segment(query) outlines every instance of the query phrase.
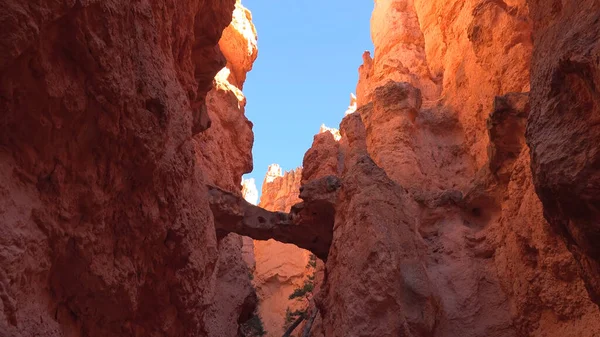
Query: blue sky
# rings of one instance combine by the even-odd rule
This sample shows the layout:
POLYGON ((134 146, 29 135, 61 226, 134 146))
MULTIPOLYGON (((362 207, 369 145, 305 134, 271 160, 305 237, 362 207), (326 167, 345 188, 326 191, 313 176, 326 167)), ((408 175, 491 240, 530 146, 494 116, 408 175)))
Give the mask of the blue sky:
POLYGON ((328 0, 324 1, 280 0, 243 0, 242 4, 252 12, 258 36, 258 57, 244 85, 244 92, 247 98, 246 115, 253 122, 255 139, 253 151, 254 171, 244 178, 255 178, 259 193, 268 165, 278 163, 286 172, 302 165, 302 160, 321 124, 337 128, 349 104, 350 94, 354 92, 358 78, 358 68, 362 62, 362 52, 373 49, 370 34, 370 16, 373 9, 373 1, 363 0, 328 0))

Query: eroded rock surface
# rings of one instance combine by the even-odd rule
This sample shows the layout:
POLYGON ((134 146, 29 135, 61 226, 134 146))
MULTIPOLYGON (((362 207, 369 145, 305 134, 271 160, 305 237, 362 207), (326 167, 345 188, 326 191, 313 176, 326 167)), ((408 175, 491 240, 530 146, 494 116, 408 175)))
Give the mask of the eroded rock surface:
POLYGON ((429 100, 437 99, 439 95, 439 89, 438 80, 431 76, 426 58, 424 37, 420 27, 413 0, 377 0, 371 19, 371 35, 375 48, 374 59, 367 51, 363 56, 364 63, 359 70, 359 80, 357 88, 357 105, 360 107, 370 102, 374 90, 391 80, 398 82, 407 82, 421 89, 425 97, 429 100))
POLYGON ((591 0, 577 2, 525 0, 376 0, 371 23, 375 54, 364 53, 356 96, 338 130, 323 127, 304 158, 304 168, 284 175, 278 166, 269 168, 260 206, 255 206, 249 181, 240 192, 241 175, 252 170, 252 125, 244 116, 245 98, 241 90, 258 52, 250 13, 237 1, 206 1, 134 3, 119 0, 111 2, 3 2, 0 6, 0 111, 0 335, 5 336, 238 336, 241 323, 256 317, 257 301, 270 336, 278 336, 290 289, 301 284, 309 252, 273 241, 253 245, 236 233, 262 240, 274 239, 308 249, 327 262, 317 268, 317 314, 312 336, 515 337, 599 336, 600 332, 599 169, 599 1, 591 0))
POLYGON ((415 223, 409 214, 415 205, 406 190, 391 181, 382 169, 371 160, 363 146, 354 143, 365 143, 364 133, 358 110, 357 114, 348 115, 342 125, 342 136, 350 141, 342 145, 345 149, 345 158, 334 228, 334 238, 326 267, 326 280, 319 306, 323 317, 323 329, 325 336, 398 336, 425 335, 433 332, 436 317, 437 305, 422 260, 426 248, 414 233, 415 223))
MULTIPOLYGON (((252 185, 246 185, 246 190, 240 188, 241 175, 252 170, 252 157, 251 153, 253 141, 252 125, 245 116, 245 98, 241 90, 244 82, 246 73, 250 70, 257 55, 256 32, 252 23, 250 12, 237 1, 233 13, 233 19, 223 32, 219 45, 227 61, 226 66, 215 76, 212 89, 207 96, 207 111, 212 124, 209 129, 194 137, 198 162, 207 183, 217 185, 240 197, 249 198, 252 193, 248 189, 252 185)), ((217 235, 219 254, 215 268, 214 287, 204 319, 208 336, 238 336, 239 324, 252 318, 257 306, 257 297, 249 276, 253 267, 254 255, 247 253, 249 240, 234 233, 226 236, 217 235)))
POLYGON ((532 169, 536 191, 544 206, 544 214, 557 233, 562 237, 578 261, 591 295, 595 302, 600 304, 600 215, 599 206, 600 171, 599 167, 600 157, 600 100, 598 94, 598 87, 600 83, 600 66, 598 59, 600 52, 600 25, 597 14, 600 9, 600 1, 583 1, 572 3, 562 1, 546 2, 532 0, 528 1, 536 29, 532 65, 531 102, 532 110, 527 129, 527 141, 531 149, 532 169))
MULTIPOLYGON (((295 289, 302 287, 308 273, 307 266, 311 253, 292 244, 288 244, 272 240, 265 241, 255 241, 254 251, 257 262, 257 266, 254 272, 254 281, 260 301, 259 312, 264 323, 267 337, 279 337, 283 334, 287 310, 299 310, 303 305, 296 300, 290 300, 289 297, 295 289)), ((261 198, 259 206, 271 211, 290 212, 292 206, 303 201, 299 198, 300 190, 300 183, 302 172, 300 168, 286 172, 282 171, 278 165, 271 165, 263 183, 261 198)))
MULTIPOLYGON (((375 40, 375 59, 366 54, 359 73, 357 118, 346 117, 341 124, 342 138, 337 145, 326 137, 317 138, 305 157, 305 172, 317 172, 322 168, 341 179, 332 244, 325 272, 325 291, 320 302, 325 336, 343 336, 355 334, 347 325, 352 325, 364 335, 385 335, 389 331, 401 331, 400 336, 561 336, 565 334, 595 336, 600 328, 596 322, 600 314, 584 288, 585 272, 579 272, 578 262, 550 228, 543 216, 542 206, 534 191, 529 165, 529 152, 525 142, 525 126, 530 115, 529 84, 529 61, 531 57, 533 24, 525 1, 434 2, 417 1, 413 2, 399 1, 392 7, 415 12, 424 38, 412 51, 424 48, 426 57, 396 51, 405 61, 426 62, 429 73, 421 72, 421 81, 415 80, 416 70, 397 83, 391 75, 407 69, 397 66, 388 68, 388 81, 378 83, 370 77, 378 60, 377 50, 389 41, 375 40), (378 234, 352 234, 362 239, 339 239, 345 224, 356 222, 347 233, 366 231, 359 224, 374 218, 370 227, 376 227, 390 235, 408 224, 416 247, 406 255, 389 259, 387 263, 401 269, 403 257, 411 256, 425 271, 420 283, 432 291, 426 296, 416 296, 424 302, 407 306, 419 312, 412 317, 409 309, 396 309, 400 314, 383 322, 378 320, 392 306, 403 307, 402 299, 391 299, 378 307, 363 303, 363 298, 377 295, 384 287, 391 294, 411 290, 374 275, 365 265, 354 266, 349 262, 362 249, 361 242, 378 234), (387 196, 384 209, 364 205, 377 204, 379 195, 390 193, 390 184, 406 192, 407 198, 387 196), (423 91, 431 92, 423 82, 442 80, 439 99, 424 98, 423 91), (344 192, 355 180, 366 182, 361 189, 378 189, 369 199, 358 191, 344 192), (356 152, 372 158, 371 169, 353 170, 359 161, 356 152), (387 220, 385 212, 398 212, 404 210, 387 220), (384 169, 386 178, 379 178, 379 169, 384 169), (335 324, 350 317, 345 324, 335 324), (371 282, 374 288, 361 285, 371 282)), ((398 32, 378 35, 392 37, 414 29, 409 23, 398 28, 383 19, 378 25, 398 32)), ((371 258, 402 249, 389 243, 379 251, 372 251, 371 258)), ((405 233, 402 240, 412 237, 405 233)))
POLYGON ((230 233, 235 233, 250 237, 256 240, 266 240, 273 239, 285 243, 292 243, 297 246, 311 251, 321 259, 326 261, 331 243, 331 235, 335 211, 334 207, 340 183, 336 177, 329 176, 312 182, 304 187, 311 193, 301 193, 300 196, 305 202, 293 206, 290 213, 268 211, 260 207, 250 204, 242 197, 234 193, 230 193, 213 186, 208 186, 210 198, 210 206, 214 215, 216 230, 223 235, 230 233))
MULTIPOLYGON (((235 1, 140 2, 118 1, 109 2, 43 1, 37 3, 6 1, 1 3, 0 64, 1 153, 0 270, 1 295, 0 336, 176 336, 237 335, 238 320, 250 304, 252 290, 247 275, 240 274, 239 240, 231 237, 217 242, 205 182, 213 182, 211 167, 197 155, 231 150, 229 141, 204 142, 191 138, 211 126, 219 127, 226 118, 239 119, 243 125, 237 130, 225 129, 225 133, 242 131, 241 161, 228 163, 220 168, 230 173, 225 181, 239 193, 240 174, 250 168, 251 129, 239 111, 225 112, 220 106, 239 101, 236 90, 213 85, 214 76, 227 63, 218 46, 222 31, 231 22, 235 1), (232 294, 235 299, 226 306, 214 306, 232 294)), ((235 66, 242 72, 249 69, 235 66)), ((252 61, 251 52, 245 58, 252 61)))

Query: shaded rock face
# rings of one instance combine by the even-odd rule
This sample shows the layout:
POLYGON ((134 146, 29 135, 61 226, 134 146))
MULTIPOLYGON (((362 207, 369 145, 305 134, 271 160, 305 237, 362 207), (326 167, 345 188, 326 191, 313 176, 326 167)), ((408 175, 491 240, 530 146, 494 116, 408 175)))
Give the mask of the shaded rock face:
MULTIPOLYGON (((198 162, 208 184, 218 186, 240 197, 250 198, 250 184, 240 190, 241 175, 252 170, 252 157, 251 152, 253 141, 252 125, 244 115, 245 98, 241 90, 244 82, 246 73, 251 70, 252 64, 257 57, 256 32, 252 23, 250 12, 237 1, 235 7, 231 23, 224 29, 219 45, 228 63, 214 78, 212 90, 207 94, 207 111, 212 124, 209 129, 194 137, 198 162)), ((214 287, 208 301, 210 303, 204 316, 207 336, 238 336, 238 325, 251 318, 257 306, 257 297, 249 276, 253 262, 253 254, 247 252, 249 240, 234 233, 224 236, 217 235, 219 254, 215 268, 214 287)))
POLYGON ((331 243, 333 220, 335 213, 334 207, 340 184, 338 179, 332 176, 312 182, 307 185, 309 193, 299 195, 305 202, 294 205, 290 213, 268 211, 260 207, 251 204, 235 193, 230 193, 213 186, 209 186, 210 206, 214 217, 217 234, 222 237, 230 233, 235 233, 247 236, 257 240, 266 240, 273 239, 285 243, 292 243, 300 247, 311 251, 321 259, 326 259, 331 243))
POLYGON ((596 13, 600 10, 600 1, 583 1, 575 3, 556 1, 549 3, 538 1, 528 1, 536 29, 532 62, 531 103, 532 109, 527 129, 527 141, 531 149, 532 169, 536 190, 544 206, 544 215, 555 230, 564 240, 578 262, 590 294, 596 303, 600 304, 600 219, 599 202, 600 172, 598 163, 600 162, 599 139, 600 101, 598 97, 598 86, 600 82, 600 66, 598 59, 600 52, 599 32, 600 26, 596 13))
POLYGON ((365 151, 365 146, 357 143, 364 143, 364 127, 359 117, 358 113, 349 115, 342 123, 342 137, 350 140, 341 144, 345 151, 344 167, 336 212, 333 241, 326 267, 326 279, 319 304, 323 318, 324 336, 392 336, 427 335, 432 333, 435 323, 437 305, 422 261, 425 248, 414 233, 415 221, 408 215, 416 205, 404 188, 391 181, 382 169, 373 162, 365 151))
MULTIPOLYGON (((241 174, 250 168, 251 129, 239 111, 226 110, 240 102, 236 91, 213 83, 214 76, 226 63, 217 44, 234 11, 235 1, 143 2, 116 1, 108 2, 42 1, 35 4, 10 1, 1 3, 0 66, 0 158, 0 233, 0 334, 6 336, 174 336, 237 335, 237 320, 251 303, 251 285, 238 260, 241 238, 229 237, 217 242, 205 184, 214 181, 211 169, 222 169, 228 173, 226 187, 238 193, 241 174), (226 133, 242 132, 242 141, 236 143, 203 141, 204 135, 196 135, 211 125, 217 128, 229 119, 240 119, 238 130, 226 129, 226 133), (201 156, 235 149, 243 159, 216 168, 201 156), (214 307, 214 303, 228 301, 228 306, 214 307)), ((236 72, 246 72, 248 63, 230 60, 236 72)))

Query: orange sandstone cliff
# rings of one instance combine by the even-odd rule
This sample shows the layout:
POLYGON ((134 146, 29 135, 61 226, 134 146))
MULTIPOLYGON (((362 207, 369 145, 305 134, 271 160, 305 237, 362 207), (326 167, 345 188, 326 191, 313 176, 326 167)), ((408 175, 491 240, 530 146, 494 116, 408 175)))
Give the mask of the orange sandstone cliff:
MULTIPOLYGON (((536 192, 530 169, 530 154, 527 143, 535 145, 535 124, 526 125, 540 108, 535 96, 530 98, 529 68, 535 44, 537 18, 530 14, 529 4, 523 1, 433 2, 376 0, 372 23, 375 56, 365 55, 357 90, 358 111, 342 120, 340 142, 326 134, 319 135, 305 156, 302 182, 306 186, 317 179, 336 175, 340 181, 335 202, 334 234, 326 263, 324 287, 316 299, 323 321, 319 328, 325 336, 565 336, 595 336, 600 333, 598 305, 593 304, 598 276, 593 246, 593 197, 587 197, 577 207, 582 211, 568 219, 568 212, 555 216, 564 206, 545 209, 536 192)), ((573 53, 584 62, 594 56, 594 22, 572 28, 584 31, 585 49, 575 44, 573 53)), ((557 99, 572 100, 577 112, 576 93, 593 113, 595 92, 593 71, 586 87, 571 95, 568 91, 557 99)), ((566 163, 585 168, 580 177, 592 178, 584 194, 594 189, 594 165, 565 160, 571 154, 566 150, 561 153, 566 163)), ((581 138, 581 151, 589 153, 593 128, 582 134, 577 127, 568 130, 581 138)), ((579 82, 576 66, 568 66, 565 74, 550 79, 562 85, 563 78, 579 82)), ((555 5, 559 19, 574 17, 581 10, 555 5)), ((581 8, 598 9, 597 3, 589 2, 581 8)), ((554 173, 557 182, 568 170, 554 173)), ((546 160, 560 160, 558 154, 546 160)), ((567 145, 564 139, 554 139, 561 144, 567 145)), ((590 64, 581 69, 595 69, 590 64)), ((310 188, 300 194, 310 195, 310 188)))
POLYGON ((472 2, 377 1, 372 21, 375 56, 366 55, 357 89, 358 110, 341 123, 342 140, 337 150, 332 140, 317 139, 305 157, 305 168, 329 166, 327 172, 340 176, 341 186, 337 200, 333 242, 327 259, 325 287, 319 302, 325 336, 374 336, 391 335, 414 336, 594 336, 600 334, 599 313, 584 285, 593 290, 594 260, 589 237, 564 244, 546 221, 550 211, 544 210, 535 192, 530 171, 529 152, 525 139, 525 127, 532 108, 529 97, 529 65, 533 46, 531 36, 534 26, 527 3, 486 1, 472 2), (441 86, 438 98, 432 89, 431 80, 441 86), (585 259, 582 269, 577 262, 585 259))

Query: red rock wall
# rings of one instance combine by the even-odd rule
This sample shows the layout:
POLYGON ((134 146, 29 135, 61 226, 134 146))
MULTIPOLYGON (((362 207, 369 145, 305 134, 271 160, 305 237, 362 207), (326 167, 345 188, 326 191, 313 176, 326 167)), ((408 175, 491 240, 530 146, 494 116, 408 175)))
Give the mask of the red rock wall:
POLYGON ((467 153, 473 158, 478 169, 486 163, 487 137, 485 131, 485 121, 492 108, 492 104, 495 96, 501 96, 511 92, 529 92, 529 67, 532 45, 531 41, 532 23, 528 16, 528 7, 525 0, 515 0, 497 1, 493 0, 439 1, 415 0, 415 8, 424 37, 426 55, 430 71, 434 77, 442 79, 442 88, 439 102, 430 102, 434 105, 440 103, 456 117, 465 133, 464 140, 467 153))
MULTIPOLYGON (((369 335, 442 336, 594 336, 600 333, 598 308, 591 300, 584 286, 596 272, 578 268, 578 261, 594 261, 581 255, 594 253, 588 241, 586 254, 581 248, 572 248, 575 258, 561 241, 544 218, 542 204, 535 193, 529 166, 529 152, 525 144, 525 127, 529 112, 529 61, 531 57, 535 15, 524 1, 469 1, 465 2, 399 1, 377 1, 372 21, 376 57, 367 57, 359 70, 360 77, 357 89, 360 121, 350 115, 341 123, 342 139, 338 147, 325 136, 317 138, 305 157, 305 171, 316 172, 322 169, 341 178, 342 184, 337 205, 334 238, 326 266, 324 290, 319 301, 325 336, 369 335), (433 99, 429 80, 441 86, 439 99, 433 99), (399 273, 389 280, 384 276, 399 273), (392 317, 385 314, 392 311, 397 314, 392 317), (389 66, 377 68, 378 62, 389 66)), ((590 53, 595 30, 589 29, 584 49, 590 53)), ((535 119, 536 98, 532 97, 532 115, 535 119)), ((540 144, 549 133, 539 131, 540 144)), ((591 12, 596 3, 582 6, 591 12)), ((528 139, 535 124, 528 129, 528 139)))
MULTIPOLYGON (((273 240, 266 241, 254 241, 254 253, 256 261, 256 268, 254 272, 254 280, 259 300, 259 313, 265 327, 267 337, 280 337, 284 332, 286 311, 288 307, 293 311, 301 308, 303 304, 295 300, 288 300, 290 296, 296 288, 302 287, 308 272, 307 268, 310 252, 299 248, 294 245, 281 243, 273 240)), ((274 164, 270 166, 264 181, 259 206, 271 211, 289 212, 292 206, 301 201, 298 197, 302 172, 300 168, 284 173, 278 165, 274 164)))
MULTIPOLYGON (((252 23, 250 12, 238 1, 233 12, 233 18, 230 24, 223 32, 219 45, 227 61, 227 65, 215 77, 212 90, 208 94, 206 99, 208 116, 211 120, 211 128, 194 137, 198 162, 205 176, 206 182, 238 195, 243 193, 240 186, 242 174, 252 171, 252 150, 253 140, 252 125, 244 115, 246 99, 241 91, 247 72, 251 70, 252 64, 257 57, 256 32, 252 23)), ((218 246, 219 252, 214 279, 214 288, 208 300, 209 304, 204 320, 208 336, 238 336, 238 324, 252 315, 257 305, 256 294, 250 279, 252 257, 244 253, 244 238, 236 234, 229 234, 223 238, 218 234, 218 246)))
MULTIPOLYGON (((217 242, 204 184, 212 179, 201 155, 223 151, 235 144, 202 142, 203 135, 195 139, 191 137, 209 126, 209 113, 216 129, 224 118, 240 118, 240 129, 246 137, 236 149, 244 160, 221 166, 229 173, 226 185, 239 191, 240 174, 250 169, 251 126, 237 111, 224 114, 212 107, 232 102, 231 95, 218 85, 213 90, 213 77, 226 63, 216 44, 232 17, 234 1, 205 1, 136 3, 127 1, 106 2, 6 1, 0 4, 2 30, 0 34, 0 108, 3 112, 0 121, 0 224, 0 336, 212 336, 215 322, 234 337, 241 304, 214 311, 210 304, 225 296, 232 285, 240 285, 237 270, 227 268, 238 265, 236 249, 221 249, 238 245, 233 238, 217 242), (209 90, 209 110, 204 105, 209 90), (229 285, 221 282, 232 274, 229 285)), ((248 279, 245 288, 235 290, 235 297, 242 300, 251 290, 248 279)), ((245 69, 232 60, 238 73, 245 69)))
POLYGON ((599 169, 600 101, 597 88, 600 83, 600 49, 598 13, 600 9, 600 1, 580 1, 576 2, 558 1, 545 2, 530 0, 529 4, 535 29, 532 65, 531 100, 532 110, 527 129, 527 141, 531 149, 531 165, 535 187, 544 207, 544 215, 557 234, 561 236, 577 260, 590 294, 596 303, 600 305, 600 225, 599 196, 600 176, 599 169))

